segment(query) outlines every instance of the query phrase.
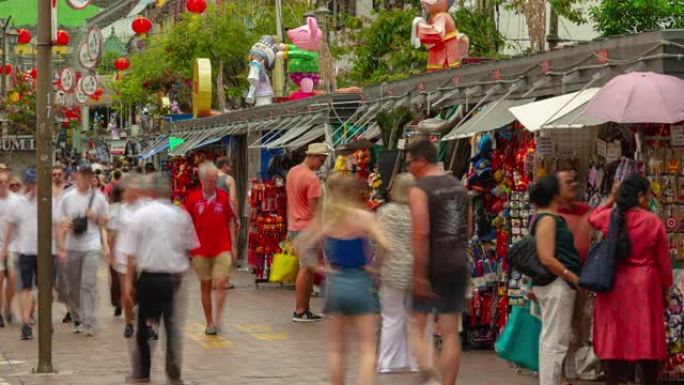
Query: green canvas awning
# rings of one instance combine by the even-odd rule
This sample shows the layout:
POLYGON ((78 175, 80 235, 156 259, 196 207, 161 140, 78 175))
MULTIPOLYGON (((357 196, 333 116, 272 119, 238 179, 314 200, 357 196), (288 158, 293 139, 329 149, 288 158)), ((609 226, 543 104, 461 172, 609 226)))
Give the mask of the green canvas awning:
MULTIPOLYGON (((11 14, 15 27, 26 26, 35 26, 37 22, 37 1, 33 0, 8 0, 0 2, 0 18, 6 19, 11 14)), ((100 12, 101 8, 92 4, 81 10, 76 10, 67 5, 66 1, 60 0, 58 3, 57 13, 59 26, 67 28, 74 28, 83 26, 87 20, 100 12)))

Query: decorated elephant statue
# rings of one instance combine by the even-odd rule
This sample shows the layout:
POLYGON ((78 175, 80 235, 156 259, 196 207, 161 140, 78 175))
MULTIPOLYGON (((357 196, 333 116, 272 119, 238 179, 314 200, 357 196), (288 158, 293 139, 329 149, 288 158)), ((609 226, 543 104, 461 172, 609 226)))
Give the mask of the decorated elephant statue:
POLYGON ((448 10, 453 4, 454 0, 421 0, 421 4, 427 16, 417 17, 413 21, 411 41, 417 49, 422 43, 428 50, 427 68, 428 72, 458 67, 462 59, 468 56, 469 46, 469 39, 467 35, 458 32, 456 25, 448 10))
POLYGON ((287 69, 290 79, 297 85, 298 89, 289 96, 288 100, 295 100, 310 97, 315 95, 314 88, 320 81, 319 64, 319 52, 322 33, 318 26, 316 19, 308 16, 306 25, 293 29, 287 31, 287 35, 293 44, 281 44, 279 53, 287 62, 287 69))
POLYGON ((274 68, 278 49, 273 37, 267 35, 261 37, 260 41, 254 44, 250 51, 250 58, 248 80, 250 87, 246 99, 247 104, 259 106, 272 103, 274 95, 268 72, 274 68))

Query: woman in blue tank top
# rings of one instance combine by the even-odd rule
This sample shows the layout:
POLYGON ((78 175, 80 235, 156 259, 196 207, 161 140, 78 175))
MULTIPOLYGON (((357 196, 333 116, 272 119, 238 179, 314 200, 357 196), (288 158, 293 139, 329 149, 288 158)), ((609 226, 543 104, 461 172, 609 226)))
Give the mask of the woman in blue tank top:
POLYGON ((321 215, 311 226, 308 234, 302 234, 298 239, 297 245, 308 265, 314 265, 317 270, 327 274, 328 290, 326 298, 325 313, 330 316, 331 343, 330 366, 332 385, 343 385, 343 363, 346 322, 347 318, 355 325, 359 339, 360 361, 358 385, 373 385, 375 378, 379 303, 372 275, 371 258, 369 251, 369 241, 374 239, 381 248, 387 249, 389 244, 377 225, 373 214, 364 209, 362 199, 362 185, 358 179, 350 175, 334 174, 328 180, 326 197, 321 215), (318 265, 316 256, 321 246, 323 248, 326 264, 318 265))

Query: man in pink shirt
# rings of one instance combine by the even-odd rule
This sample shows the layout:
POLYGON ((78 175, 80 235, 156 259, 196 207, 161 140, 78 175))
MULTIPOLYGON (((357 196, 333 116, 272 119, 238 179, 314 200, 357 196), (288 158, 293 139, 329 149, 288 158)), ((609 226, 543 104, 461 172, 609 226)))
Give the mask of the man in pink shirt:
MULTIPOLYGON (((566 358, 565 373, 568 379, 595 380, 599 370, 600 363, 596 356, 590 353, 592 348, 582 349, 591 338, 590 334, 592 322, 593 304, 590 296, 585 293, 577 293, 572 324, 573 336, 566 358)), ((585 261, 591 245, 593 231, 588 221, 592 208, 584 202, 577 201, 578 187, 575 171, 559 171, 557 175, 560 185, 560 195, 563 202, 558 212, 563 217, 574 237, 574 244, 583 265, 585 261)))
MULTIPOLYGON (((329 153, 327 146, 323 143, 311 143, 308 148, 306 159, 300 164, 294 167, 288 172, 286 180, 288 227, 290 237, 293 241, 302 231, 306 230, 316 214, 321 196, 321 186, 318 178, 314 172, 320 169, 324 164, 329 153)), ((293 322, 311 322, 321 320, 321 316, 313 314, 310 309, 310 299, 313 286, 313 275, 311 270, 300 262, 300 266, 296 282, 296 307, 293 316, 293 322)))

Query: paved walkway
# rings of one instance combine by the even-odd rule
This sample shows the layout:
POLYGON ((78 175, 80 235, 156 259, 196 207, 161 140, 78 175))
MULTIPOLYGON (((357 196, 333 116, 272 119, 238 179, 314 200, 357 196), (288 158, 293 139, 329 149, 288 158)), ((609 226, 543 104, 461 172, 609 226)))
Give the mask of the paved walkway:
MULTIPOLYGON (((251 276, 245 273, 236 273, 234 279, 237 288, 229 292, 223 336, 209 338, 203 334, 204 326, 199 297, 199 286, 193 275, 189 274, 186 284, 189 299, 187 318, 184 328, 185 335, 183 373, 186 380, 196 384, 281 385, 320 385, 329 384, 326 366, 326 322, 307 324, 293 324, 290 319, 294 297, 293 291, 270 285, 255 288, 251 276)), ((94 337, 74 335, 70 325, 59 323, 65 311, 61 304, 54 305, 53 317, 56 321, 53 346, 53 363, 57 374, 39 375, 30 373, 37 363, 37 341, 19 341, 19 326, 15 324, 0 330, 0 385, 14 384, 37 385, 123 384, 129 369, 128 350, 133 339, 127 340, 122 337, 123 321, 114 317, 107 300, 107 273, 103 270, 100 275, 100 332, 94 337)), ((459 384, 476 385, 532 385, 538 382, 529 374, 518 375, 491 352, 465 352, 459 384)), ((417 379, 410 374, 379 375, 378 385, 417 385, 417 379)), ((153 362, 152 384, 164 384, 162 344, 156 347, 153 362)), ((355 370, 354 347, 350 346, 351 353, 348 365, 348 384, 355 384, 355 370)), ((313 299, 313 309, 321 309, 320 299, 313 299)))

